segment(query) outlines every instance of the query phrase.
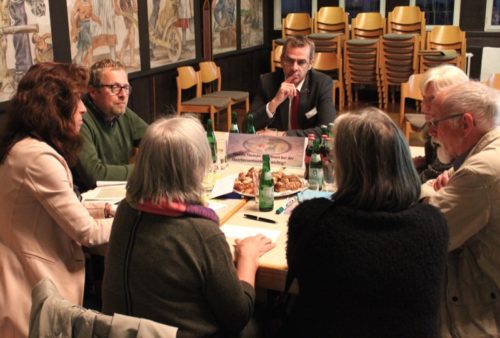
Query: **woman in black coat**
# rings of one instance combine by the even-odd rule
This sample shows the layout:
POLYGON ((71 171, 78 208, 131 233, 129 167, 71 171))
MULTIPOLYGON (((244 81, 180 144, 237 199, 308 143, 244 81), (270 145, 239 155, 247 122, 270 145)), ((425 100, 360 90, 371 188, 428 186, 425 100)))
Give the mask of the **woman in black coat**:
POLYGON ((358 114, 350 113, 343 115, 336 120, 334 148, 336 181, 338 189, 331 199, 314 199, 303 203, 294 210, 289 221, 287 256, 290 274, 297 278, 300 290, 294 313, 293 328, 289 327, 290 336, 311 337, 438 337, 438 312, 447 253, 448 233, 446 221, 438 209, 426 204, 419 204, 420 182, 413 165, 408 146, 397 125, 384 113, 374 108, 368 108, 358 114))

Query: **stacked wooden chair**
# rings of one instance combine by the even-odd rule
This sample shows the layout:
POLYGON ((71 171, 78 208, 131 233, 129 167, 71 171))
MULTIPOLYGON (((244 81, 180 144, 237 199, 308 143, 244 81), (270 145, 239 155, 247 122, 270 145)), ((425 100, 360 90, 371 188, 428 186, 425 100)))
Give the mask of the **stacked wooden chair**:
POLYGON ((433 27, 431 31, 427 33, 425 50, 420 53, 420 71, 424 72, 429 68, 445 63, 452 64, 465 70, 466 64, 466 38, 465 33, 457 26, 443 25, 433 27))
POLYGON ((344 48, 344 65, 345 81, 348 106, 351 108, 354 96, 354 101, 358 101, 358 91, 354 90, 355 96, 353 95, 354 86, 359 85, 373 85, 377 88, 379 108, 382 106, 382 92, 381 94, 379 67, 379 56, 380 48, 379 37, 385 33, 385 20, 380 13, 360 13, 352 20, 351 27, 351 39, 346 41, 344 48))

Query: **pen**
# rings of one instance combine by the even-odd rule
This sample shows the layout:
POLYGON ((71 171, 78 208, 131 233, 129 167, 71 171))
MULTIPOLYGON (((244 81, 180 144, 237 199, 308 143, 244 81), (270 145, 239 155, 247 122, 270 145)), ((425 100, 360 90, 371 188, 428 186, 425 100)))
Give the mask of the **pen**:
POLYGON ((280 214, 284 212, 287 209, 294 203, 295 199, 296 198, 287 198, 287 199, 284 205, 280 207, 276 210, 276 214, 280 214))
POLYGON ((276 223, 276 221, 271 219, 266 218, 254 215, 248 214, 244 214, 244 217, 254 220, 259 221, 270 223, 276 223))

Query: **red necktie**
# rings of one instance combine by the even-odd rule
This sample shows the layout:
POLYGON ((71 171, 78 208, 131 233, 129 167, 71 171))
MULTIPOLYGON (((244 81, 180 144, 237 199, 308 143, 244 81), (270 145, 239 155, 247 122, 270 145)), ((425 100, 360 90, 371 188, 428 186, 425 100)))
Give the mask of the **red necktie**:
POLYGON ((291 114, 290 118, 291 126, 292 130, 299 129, 299 110, 300 98, 300 94, 298 91, 297 94, 293 97, 291 105, 291 109, 290 110, 291 114))

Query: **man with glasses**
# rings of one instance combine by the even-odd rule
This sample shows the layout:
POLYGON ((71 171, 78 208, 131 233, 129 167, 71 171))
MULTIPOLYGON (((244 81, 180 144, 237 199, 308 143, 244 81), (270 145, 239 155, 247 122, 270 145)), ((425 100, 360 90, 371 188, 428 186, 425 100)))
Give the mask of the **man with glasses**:
POLYGON ((443 296, 442 320, 442 337, 500 337, 500 331, 500 126, 500 97, 497 91, 478 82, 470 81, 445 88, 438 92, 431 106, 431 115, 429 119, 429 134, 436 139, 452 161, 452 168, 439 176, 423 185, 422 193, 429 203, 440 209, 447 219, 450 237, 446 284, 443 296))
POLYGON ((324 74, 311 69, 314 55, 314 43, 306 37, 300 36, 296 37, 290 37, 286 40, 281 57, 282 68, 274 72, 261 75, 260 86, 252 103, 251 111, 254 116, 254 124, 257 130, 267 128, 275 128, 280 131, 284 131, 287 135, 298 136, 306 136, 310 133, 321 134, 320 127, 334 121, 335 115, 335 109, 333 105, 332 90, 332 78, 324 74))
POLYGON ((83 125, 81 129, 81 133, 83 140, 83 145, 78 165, 73 169, 75 184, 83 191, 94 188, 98 180, 111 181, 126 181, 130 174, 134 164, 130 164, 133 153, 143 135, 147 125, 140 117, 127 107, 128 100, 132 90, 128 80, 127 73, 123 65, 117 61, 106 59, 91 65, 88 93, 83 99, 88 111, 83 118, 83 125))

